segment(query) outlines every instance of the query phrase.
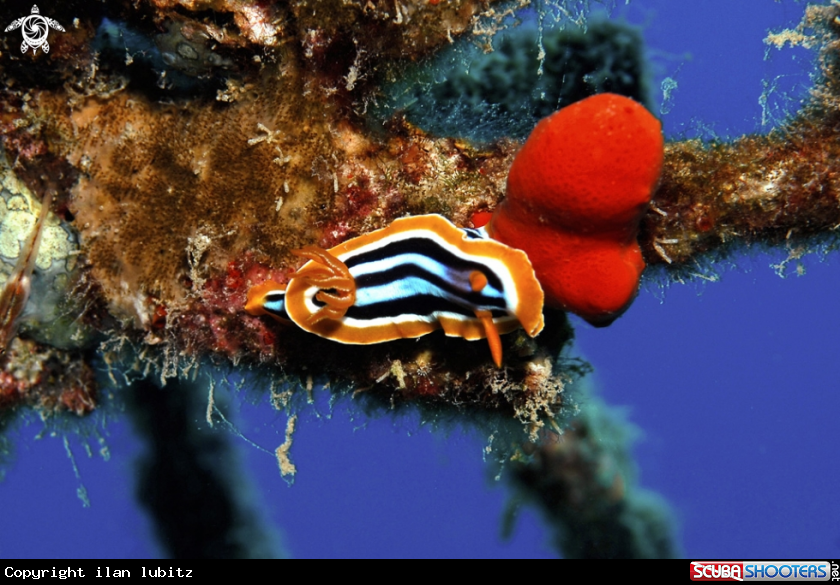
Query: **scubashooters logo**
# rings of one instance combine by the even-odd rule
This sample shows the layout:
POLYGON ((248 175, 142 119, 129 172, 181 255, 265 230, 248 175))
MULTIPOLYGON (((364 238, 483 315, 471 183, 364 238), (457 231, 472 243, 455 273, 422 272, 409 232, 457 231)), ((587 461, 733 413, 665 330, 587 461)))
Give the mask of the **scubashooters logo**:
POLYGON ((30 46, 33 50, 33 56, 40 47, 44 53, 49 53, 50 48, 47 39, 50 28, 63 32, 66 30, 55 20, 41 15, 37 5, 33 5, 30 16, 22 17, 12 22, 4 31, 7 32, 21 28, 23 38, 23 42, 21 46, 21 52, 25 53, 30 46))
POLYGON ((690 567, 690 580, 695 581, 825 581, 833 580, 832 565, 836 567, 837 563, 830 563, 826 561, 693 561, 690 567))

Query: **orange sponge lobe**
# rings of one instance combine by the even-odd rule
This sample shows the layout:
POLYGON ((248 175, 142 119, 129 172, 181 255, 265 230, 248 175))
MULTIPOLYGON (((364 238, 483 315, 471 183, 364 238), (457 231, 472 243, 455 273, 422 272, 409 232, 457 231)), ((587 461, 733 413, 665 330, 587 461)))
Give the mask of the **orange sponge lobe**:
POLYGON ((536 127, 514 160, 508 177, 506 198, 494 214, 487 229, 493 238, 526 252, 544 289, 547 303, 573 312, 596 325, 607 325, 625 311, 637 294, 639 279, 645 267, 636 238, 639 224, 658 182, 662 168, 664 144, 660 122, 640 104, 628 98, 613 94, 599 94, 571 105, 542 120, 536 127))

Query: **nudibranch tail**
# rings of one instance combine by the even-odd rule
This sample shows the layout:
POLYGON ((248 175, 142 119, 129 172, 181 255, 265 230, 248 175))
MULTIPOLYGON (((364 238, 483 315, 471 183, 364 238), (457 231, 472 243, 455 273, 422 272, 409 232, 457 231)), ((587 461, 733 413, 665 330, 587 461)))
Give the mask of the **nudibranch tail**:
POLYGON ((282 322, 289 322, 290 320, 285 310, 285 293, 287 285, 273 281, 266 281, 249 289, 245 306, 245 311, 254 316, 269 315, 282 322))
MULTIPOLYGON (((502 351, 499 335, 521 327, 531 336, 537 335, 543 328, 543 293, 526 254, 489 238, 481 230, 461 230, 437 214, 398 219, 388 227, 349 240, 327 251, 311 246, 295 253, 310 260, 292 277, 279 305, 280 295, 272 286, 249 293, 249 305, 273 299, 274 307, 262 310, 276 317, 280 311, 304 330, 344 344, 369 344, 422 336, 441 327, 447 335, 473 340, 487 338, 495 364, 501 365, 502 351)), ((252 306, 250 313, 258 314, 252 306)))

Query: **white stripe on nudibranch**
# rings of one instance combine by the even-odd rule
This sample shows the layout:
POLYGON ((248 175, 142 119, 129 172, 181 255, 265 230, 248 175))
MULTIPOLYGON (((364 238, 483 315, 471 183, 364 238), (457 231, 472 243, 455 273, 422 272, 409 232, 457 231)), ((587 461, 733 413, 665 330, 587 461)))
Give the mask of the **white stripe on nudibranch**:
MULTIPOLYGON (((443 277, 446 275, 447 268, 439 263, 432 260, 422 254, 414 253, 407 253, 393 256, 379 260, 365 263, 354 267, 351 271, 355 278, 365 275, 390 270, 406 264, 413 264, 423 268, 433 274, 443 277)), ((338 258, 346 264, 347 258, 338 258)), ((352 258, 353 255, 346 255, 352 258)))
POLYGON ((483 230, 461 230, 441 216, 427 215, 398 219, 390 226, 347 241, 327 251, 314 248, 306 248, 301 255, 312 259, 299 269, 286 287, 269 283, 255 286, 249 292, 246 310, 253 314, 270 314, 279 319, 287 318, 309 332, 346 344, 378 343, 406 337, 418 337, 441 327, 449 335, 473 339, 488 338, 495 361, 500 364, 501 354, 498 333, 506 333, 521 325, 533 337, 542 330, 543 293, 525 253, 488 238, 483 230))

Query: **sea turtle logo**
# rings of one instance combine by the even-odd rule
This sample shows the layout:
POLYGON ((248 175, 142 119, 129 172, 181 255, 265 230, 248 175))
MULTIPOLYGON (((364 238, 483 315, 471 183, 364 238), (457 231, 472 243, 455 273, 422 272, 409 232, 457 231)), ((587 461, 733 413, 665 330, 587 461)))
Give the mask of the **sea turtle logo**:
POLYGON ((5 33, 22 27, 23 42, 21 46, 22 53, 26 53, 28 47, 32 47, 34 55, 39 48, 43 49, 44 53, 48 53, 50 49, 47 39, 49 27, 62 32, 66 31, 56 20, 40 15, 37 5, 33 5, 30 15, 18 19, 12 22, 5 30, 5 33))

